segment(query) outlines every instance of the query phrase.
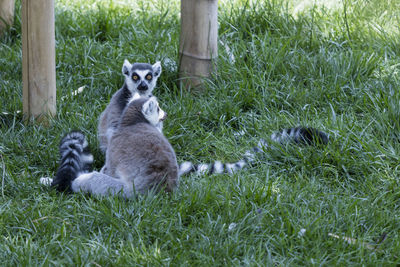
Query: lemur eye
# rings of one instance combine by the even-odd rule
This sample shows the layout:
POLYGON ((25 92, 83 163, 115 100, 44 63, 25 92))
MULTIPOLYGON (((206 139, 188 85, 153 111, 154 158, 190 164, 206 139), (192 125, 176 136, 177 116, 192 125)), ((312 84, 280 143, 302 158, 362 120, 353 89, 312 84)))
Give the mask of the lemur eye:
POLYGON ((136 81, 139 79, 138 75, 134 74, 132 77, 133 80, 136 81))
POLYGON ((153 75, 150 74, 146 75, 146 79, 149 80, 153 79, 152 78, 152 76, 153 75))

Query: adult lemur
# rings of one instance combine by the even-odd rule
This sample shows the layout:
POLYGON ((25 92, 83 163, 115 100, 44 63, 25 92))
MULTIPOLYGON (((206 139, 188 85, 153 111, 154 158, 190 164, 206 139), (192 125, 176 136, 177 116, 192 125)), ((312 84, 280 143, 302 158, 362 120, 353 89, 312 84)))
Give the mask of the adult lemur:
MULTIPOLYGON (((124 85, 113 95, 110 102, 104 111, 101 113, 98 126, 98 135, 100 148, 104 153, 107 148, 109 140, 117 127, 119 121, 122 113, 127 104, 129 99, 133 96, 134 93, 138 93, 141 96, 151 96, 152 92, 156 85, 157 80, 161 73, 161 65, 159 61, 152 65, 145 63, 137 63, 131 64, 126 58, 122 68, 122 72, 125 77, 124 85)), ((156 126, 161 130, 162 128, 162 122, 156 126)))
MULTIPOLYGON (((125 197, 132 197, 135 192, 145 193, 151 190, 158 191, 163 188, 169 192, 176 189, 179 182, 178 167, 174 150, 168 141, 157 127, 160 121, 165 120, 166 114, 160 107, 155 97, 141 97, 136 93, 128 103, 121 116, 114 133, 109 140, 106 155, 105 173, 90 172, 85 169, 85 164, 87 156, 82 149, 84 145, 84 137, 81 133, 79 145, 70 146, 65 142, 69 138, 64 138, 60 146, 60 151, 65 147, 68 152, 62 152, 72 157, 61 157, 61 162, 59 170, 64 169, 64 171, 58 171, 56 176, 51 185, 60 191, 68 190, 75 192, 81 191, 99 195, 114 194, 122 192, 125 197), (62 167, 71 161, 75 162, 66 168, 62 167)), ((72 133, 66 136, 75 135, 78 133, 72 133)))

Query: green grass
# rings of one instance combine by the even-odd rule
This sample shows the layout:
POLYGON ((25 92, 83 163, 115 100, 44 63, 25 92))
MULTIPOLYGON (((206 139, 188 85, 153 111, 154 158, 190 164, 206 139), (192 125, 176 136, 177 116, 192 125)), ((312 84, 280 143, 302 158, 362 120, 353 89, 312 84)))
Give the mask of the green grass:
POLYGON ((202 93, 187 92, 179 84, 177 68, 179 36, 179 1, 77 1, 58 0, 56 6, 57 114, 49 127, 22 123, 22 111, 21 23, 19 1, 14 26, 0 40, 0 113, 0 134, 0 258, 3 266, 38 266, 81 265, 94 266, 161 265, 184 266, 200 265, 301 266, 307 265, 344 266, 355 265, 378 266, 395 266, 400 264, 400 192, 399 188, 400 122, 400 22, 398 1, 363 0, 343 1, 328 8, 321 6, 322 1, 278 1, 219 1, 219 46, 218 72, 207 82, 202 93), (69 195, 60 194, 39 184, 39 177, 54 175, 58 162, 58 144, 63 134, 73 129, 80 129, 87 134, 95 159, 96 168, 100 168, 104 160, 96 139, 97 120, 113 94, 123 83, 121 68, 125 57, 132 62, 162 62, 163 71, 155 93, 169 116, 163 129, 176 151, 179 161, 209 162, 213 159, 232 161, 239 159, 244 151, 280 128, 301 125, 314 126, 329 133, 334 139, 327 147, 272 146, 254 167, 231 176, 221 175, 182 177, 179 190, 171 195, 144 196, 130 200, 109 197, 99 198, 81 194, 69 195), (387 238, 372 252, 363 244, 376 242, 384 232, 387 238), (356 245, 328 236, 329 233, 357 239, 356 245), (82 85, 87 87, 82 94, 61 100, 82 85), (235 138, 233 133, 245 130, 245 135, 235 138), (306 229, 305 235, 299 235, 300 229, 306 229))

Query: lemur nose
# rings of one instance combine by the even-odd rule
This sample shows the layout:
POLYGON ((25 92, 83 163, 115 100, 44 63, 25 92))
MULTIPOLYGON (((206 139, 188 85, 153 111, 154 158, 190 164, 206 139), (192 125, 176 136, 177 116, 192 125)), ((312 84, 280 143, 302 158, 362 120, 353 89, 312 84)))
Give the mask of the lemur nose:
POLYGON ((164 115, 161 119, 161 121, 164 121, 167 117, 167 112, 164 111, 164 115))
POLYGON ((148 86, 143 82, 142 82, 138 85, 137 89, 141 91, 144 91, 148 89, 148 86))

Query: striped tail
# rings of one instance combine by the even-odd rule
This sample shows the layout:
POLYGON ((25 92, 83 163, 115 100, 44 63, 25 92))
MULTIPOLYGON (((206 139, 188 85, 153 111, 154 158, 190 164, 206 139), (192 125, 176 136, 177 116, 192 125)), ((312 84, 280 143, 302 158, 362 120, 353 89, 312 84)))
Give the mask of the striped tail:
POLYGON ((223 173, 232 174, 248 166, 255 161, 257 154, 262 152, 267 146, 265 139, 261 139, 258 144, 258 145, 249 150, 246 151, 242 159, 236 162, 232 163, 223 163, 219 161, 215 161, 214 163, 206 164, 194 164, 187 161, 180 164, 179 169, 179 174, 180 176, 188 174, 193 172, 200 175, 209 174, 221 174, 223 173))
MULTIPOLYGON (((179 175, 182 176, 191 173, 195 173, 199 175, 210 174, 219 174, 223 173, 232 174, 250 165, 255 160, 256 156, 265 150, 268 146, 267 142, 263 139, 260 139, 258 145, 247 151, 242 159, 234 163, 223 163, 219 161, 215 161, 214 163, 206 164, 195 164, 187 161, 180 164, 179 169, 179 175)), ((326 145, 329 140, 328 134, 313 128, 301 127, 295 127, 282 130, 271 135, 271 141, 283 144, 289 142, 293 142, 297 144, 312 145, 316 145, 321 144, 326 145)))
POLYGON ((71 191, 71 184, 73 180, 81 174, 86 173, 91 171, 92 167, 93 160, 93 156, 90 152, 85 136, 80 132, 74 131, 69 133, 61 140, 59 148, 60 152, 60 164, 55 177, 50 185, 55 188, 59 191, 71 191))
POLYGON ((284 143, 293 142, 298 144, 311 145, 316 145, 320 144, 325 145, 329 142, 329 135, 317 129, 308 127, 296 127, 294 128, 284 129, 271 135, 271 140, 275 142, 283 144, 284 143))

